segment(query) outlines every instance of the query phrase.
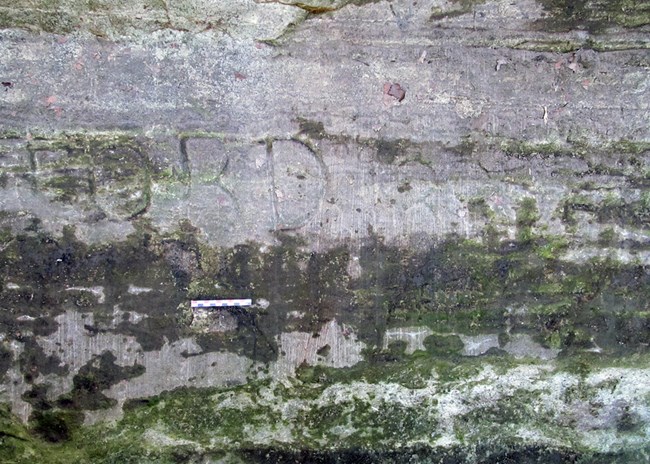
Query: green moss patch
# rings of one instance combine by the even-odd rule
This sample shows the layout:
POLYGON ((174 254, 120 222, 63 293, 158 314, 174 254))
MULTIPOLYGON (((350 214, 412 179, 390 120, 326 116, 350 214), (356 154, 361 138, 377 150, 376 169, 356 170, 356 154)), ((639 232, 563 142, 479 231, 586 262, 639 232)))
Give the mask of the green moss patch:
POLYGON ((550 16, 538 22, 545 30, 558 31, 566 31, 576 29, 585 29, 593 33, 602 33, 609 27, 614 26, 629 28, 634 28, 650 24, 650 2, 645 1, 621 0, 539 0, 550 16))

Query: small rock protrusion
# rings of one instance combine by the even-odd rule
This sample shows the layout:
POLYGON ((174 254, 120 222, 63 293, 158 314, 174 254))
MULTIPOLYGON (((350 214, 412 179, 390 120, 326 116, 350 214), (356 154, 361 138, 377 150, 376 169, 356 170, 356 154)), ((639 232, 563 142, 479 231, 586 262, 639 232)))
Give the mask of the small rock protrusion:
POLYGON ((400 103, 405 97, 405 90, 397 83, 384 83, 384 94, 394 97, 400 103))
POLYGON ((508 60, 504 58, 498 58, 496 62, 495 71, 498 72, 502 66, 508 64, 508 60))

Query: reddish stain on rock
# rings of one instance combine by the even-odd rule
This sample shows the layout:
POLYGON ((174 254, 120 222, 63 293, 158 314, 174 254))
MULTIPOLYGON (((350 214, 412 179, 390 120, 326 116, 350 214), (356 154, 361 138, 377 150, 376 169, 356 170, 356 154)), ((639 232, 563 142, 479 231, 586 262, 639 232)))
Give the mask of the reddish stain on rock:
POLYGON ((401 102, 405 97, 405 90, 397 83, 384 83, 384 93, 393 97, 401 102))

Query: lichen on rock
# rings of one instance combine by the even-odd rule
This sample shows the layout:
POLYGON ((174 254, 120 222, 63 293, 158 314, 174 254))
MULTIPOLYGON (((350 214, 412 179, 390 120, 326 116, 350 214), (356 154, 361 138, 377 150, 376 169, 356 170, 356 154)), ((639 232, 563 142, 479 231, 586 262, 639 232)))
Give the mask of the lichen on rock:
POLYGON ((646 5, 627 2, 500 1, 290 1, 32 2, 0 6, 0 411, 0 462, 451 462, 647 462, 649 453, 650 243, 648 239, 650 151, 646 100, 648 77, 646 5), (191 299, 252 299, 251 306, 192 308, 191 299))

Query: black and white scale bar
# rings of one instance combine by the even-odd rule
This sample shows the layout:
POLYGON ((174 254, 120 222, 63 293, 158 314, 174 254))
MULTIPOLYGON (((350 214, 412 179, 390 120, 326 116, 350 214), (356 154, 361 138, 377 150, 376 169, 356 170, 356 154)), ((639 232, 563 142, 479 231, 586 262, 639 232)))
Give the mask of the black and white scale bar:
POLYGON ((191 300, 191 307, 194 308, 218 307, 241 306, 252 306, 252 299, 225 299, 223 300, 191 300))

